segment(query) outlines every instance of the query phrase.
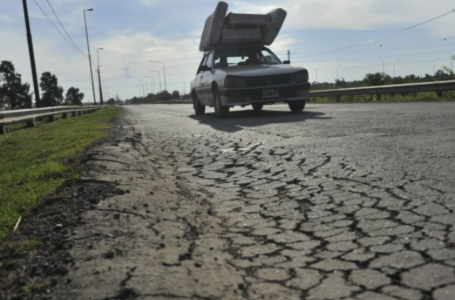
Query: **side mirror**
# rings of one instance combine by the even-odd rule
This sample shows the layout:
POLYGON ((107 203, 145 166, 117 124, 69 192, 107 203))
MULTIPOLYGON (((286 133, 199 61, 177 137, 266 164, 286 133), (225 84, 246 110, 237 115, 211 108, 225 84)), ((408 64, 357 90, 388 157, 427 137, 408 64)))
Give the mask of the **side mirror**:
POLYGON ((210 71, 211 69, 211 68, 205 65, 204 65, 200 67, 199 70, 200 72, 205 71, 210 71))
POLYGON ((287 60, 283 61, 283 65, 284 64, 290 65, 291 63, 291 61, 290 60, 287 60))

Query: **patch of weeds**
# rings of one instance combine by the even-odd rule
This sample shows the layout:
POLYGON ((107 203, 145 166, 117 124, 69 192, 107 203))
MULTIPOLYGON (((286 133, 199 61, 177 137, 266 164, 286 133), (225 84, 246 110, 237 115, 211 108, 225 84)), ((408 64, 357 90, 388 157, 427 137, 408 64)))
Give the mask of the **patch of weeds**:
POLYGON ((40 293, 45 292, 52 286, 50 282, 45 282, 41 283, 35 283, 28 285, 23 286, 19 288, 20 291, 25 293, 28 294, 40 293))
POLYGON ((42 241, 41 241, 37 239, 26 239, 28 240, 18 241, 11 241, 6 244, 1 248, 0 249, 0 257, 17 258, 21 258, 26 256, 37 247, 42 244, 42 241))

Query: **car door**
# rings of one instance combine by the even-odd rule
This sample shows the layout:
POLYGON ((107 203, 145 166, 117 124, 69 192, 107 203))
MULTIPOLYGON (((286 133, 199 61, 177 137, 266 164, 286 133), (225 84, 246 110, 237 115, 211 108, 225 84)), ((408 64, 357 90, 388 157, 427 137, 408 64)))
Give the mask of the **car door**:
POLYGON ((211 88, 212 83, 214 75, 213 62, 214 54, 213 50, 212 52, 210 52, 205 61, 200 75, 201 97, 202 101, 201 102, 207 105, 213 105, 213 98, 211 88))
POLYGON ((195 90, 198 98, 201 103, 203 103, 205 102, 203 98, 202 87, 202 82, 201 82, 204 75, 204 71, 203 71, 205 68, 208 55, 204 55, 202 60, 200 64, 196 75, 195 82, 195 90))

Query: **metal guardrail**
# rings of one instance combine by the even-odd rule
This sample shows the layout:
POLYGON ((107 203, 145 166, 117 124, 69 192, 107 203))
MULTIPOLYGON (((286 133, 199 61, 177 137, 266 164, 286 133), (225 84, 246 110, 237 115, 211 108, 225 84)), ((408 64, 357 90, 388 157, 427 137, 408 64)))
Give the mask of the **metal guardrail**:
POLYGON ((359 87, 355 88, 335 89, 315 91, 310 91, 309 96, 312 97, 323 97, 334 96, 336 97, 352 95, 373 94, 378 95, 378 100, 382 99, 381 98, 381 94, 394 93, 405 93, 424 92, 433 91, 437 93, 439 97, 442 96, 442 91, 455 90, 455 80, 451 80, 449 81, 426 82, 422 83, 403 84, 387 85, 379 86, 359 87))
MULTIPOLYGON (((400 84, 376 86, 360 87, 339 89, 319 90, 309 92, 309 97, 336 97, 338 101, 341 96, 374 94, 378 96, 378 100, 381 100, 381 94, 426 92, 436 92, 438 97, 442 97, 442 92, 444 91, 455 90, 455 80, 451 80, 449 81, 443 81, 429 82, 405 84, 400 84)), ((191 100, 162 100, 158 101, 145 102, 144 104, 187 104, 192 103, 191 100)))
POLYGON ((55 115, 62 114, 62 118, 67 118, 70 113, 73 117, 78 115, 87 114, 105 107, 99 106, 59 106, 57 107, 52 107, 32 109, 23 109, 7 111, 0 111, 0 134, 6 133, 5 125, 20 123, 27 123, 27 126, 32 127, 36 125, 35 120, 42 118, 47 118, 47 121, 51 122, 55 120, 55 115))

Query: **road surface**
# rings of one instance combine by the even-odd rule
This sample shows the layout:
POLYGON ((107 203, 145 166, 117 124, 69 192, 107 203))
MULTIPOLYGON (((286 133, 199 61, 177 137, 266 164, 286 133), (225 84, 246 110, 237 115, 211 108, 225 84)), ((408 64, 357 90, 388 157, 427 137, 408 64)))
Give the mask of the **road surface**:
POLYGON ((129 132, 128 136, 92 150, 91 155, 97 166, 87 175, 94 180, 118 183, 122 191, 85 213, 80 224, 67 240, 74 245, 70 251, 76 262, 66 276, 67 284, 55 294, 66 299, 404 299, 412 300, 427 299, 447 300, 455 298, 455 103, 420 103, 382 104, 309 104, 303 113, 292 114, 285 105, 266 106, 264 111, 257 113, 249 109, 234 109, 227 119, 217 119, 210 108, 204 116, 195 116, 190 105, 156 105, 126 106, 122 128, 129 132))

